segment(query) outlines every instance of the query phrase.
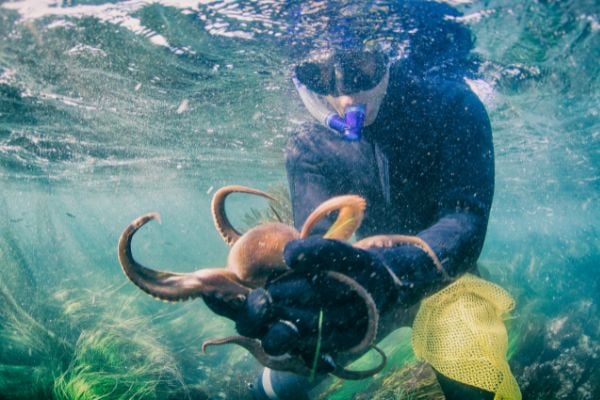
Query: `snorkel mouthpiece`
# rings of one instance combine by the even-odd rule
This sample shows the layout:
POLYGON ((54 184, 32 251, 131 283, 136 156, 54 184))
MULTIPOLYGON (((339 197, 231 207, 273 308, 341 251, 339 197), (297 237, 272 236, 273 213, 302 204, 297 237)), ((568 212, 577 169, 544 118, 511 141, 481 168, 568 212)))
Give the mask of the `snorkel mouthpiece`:
POLYGON ((364 124, 366 107, 363 105, 356 105, 358 106, 347 107, 345 115, 347 127, 345 134, 345 137, 349 140, 360 140, 361 136, 361 132, 364 124))
POLYGON ((330 128, 340 133, 344 139, 351 141, 360 140, 365 117, 365 106, 361 104, 359 105, 351 106, 346 108, 344 118, 334 113, 330 114, 326 119, 326 125, 330 128))

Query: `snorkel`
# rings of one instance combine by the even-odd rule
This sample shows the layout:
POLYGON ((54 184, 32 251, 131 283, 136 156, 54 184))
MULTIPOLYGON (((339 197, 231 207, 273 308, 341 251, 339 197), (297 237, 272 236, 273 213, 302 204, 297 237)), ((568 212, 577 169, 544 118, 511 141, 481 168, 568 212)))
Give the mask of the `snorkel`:
POLYGON ((294 76, 292 80, 304 104, 312 116, 328 128, 340 134, 343 139, 349 141, 357 141, 361 139, 366 113, 366 104, 358 104, 347 107, 344 111, 344 116, 340 116, 327 102, 324 96, 319 95, 311 91, 294 76))
POLYGON ((327 116, 325 120, 326 126, 341 134, 343 139, 350 141, 355 141, 360 140, 366 112, 366 107, 362 103, 345 108, 345 113, 343 118, 336 113, 332 113, 327 116))
POLYGON ((361 46, 357 49, 353 46, 344 46, 344 50, 332 51, 325 49, 316 51, 300 62, 295 65, 292 76, 292 80, 302 101, 312 116, 324 126, 338 134, 346 141, 360 141, 363 134, 363 128, 374 122, 387 90, 389 74, 389 58, 381 48, 366 49, 361 46))

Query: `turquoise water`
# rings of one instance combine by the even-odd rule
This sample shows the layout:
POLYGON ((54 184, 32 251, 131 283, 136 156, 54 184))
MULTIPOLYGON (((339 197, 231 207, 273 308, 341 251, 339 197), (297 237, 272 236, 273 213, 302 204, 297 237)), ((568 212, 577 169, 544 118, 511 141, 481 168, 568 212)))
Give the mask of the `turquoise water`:
MULTIPOLYGON (((233 324, 214 317, 200 301, 170 305, 152 300, 127 281, 116 260, 116 244, 121 231, 133 218, 148 211, 161 212, 162 224, 153 223, 144 228, 134 244, 134 252, 143 263, 157 268, 184 271, 223 265, 228 251, 212 225, 209 208, 213 191, 226 184, 243 184, 272 191, 286 184, 282 149, 286 139, 307 118, 290 82, 291 42, 310 41, 315 32, 290 29, 290 8, 277 1, 78 1, 26 0, 0 3, 0 384, 0 398, 168 398, 249 398, 245 387, 260 368, 243 350, 221 348, 202 355, 201 341, 233 333, 233 324)), ((474 32, 483 80, 472 82, 488 108, 493 127, 496 155, 496 192, 485 248, 480 260, 487 277, 512 292, 518 304, 511 323, 511 365, 526 399, 600 399, 600 323, 598 301, 600 150, 600 7, 596 1, 455 1, 451 3, 464 13, 463 21, 474 32)), ((380 378, 330 389, 328 398, 346 398, 351 391, 360 399, 384 392, 394 369, 389 367, 380 378)), ((384 346, 395 361, 412 361, 406 331, 384 346)), ((234 219, 241 220, 251 208, 265 205, 234 198, 229 208, 234 219)), ((321 3, 306 3, 302 11, 318 22, 332 12, 321 3)), ((391 394, 403 399, 401 390, 391 394)))

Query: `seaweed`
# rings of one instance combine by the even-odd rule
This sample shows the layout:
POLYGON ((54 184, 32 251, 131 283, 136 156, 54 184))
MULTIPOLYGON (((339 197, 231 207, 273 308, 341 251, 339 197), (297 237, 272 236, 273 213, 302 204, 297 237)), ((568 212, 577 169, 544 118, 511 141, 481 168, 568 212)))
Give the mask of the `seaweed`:
POLYGON ((0 393, 9 394, 11 398, 24 399, 47 398, 48 389, 52 384, 52 377, 62 368, 64 361, 62 357, 63 349, 71 347, 55 333, 37 321, 16 302, 7 287, 0 282, 0 301, 3 305, 0 309, 0 341, 2 345, 0 349, 0 393))
POLYGON ((117 325, 102 327, 90 332, 86 331, 81 332, 71 363, 54 381, 52 391, 54 399, 91 399, 109 398, 113 399, 160 398, 159 392, 167 393, 170 387, 183 386, 183 379, 174 359, 167 349, 146 332, 141 333, 136 329, 139 322, 129 322, 128 326, 119 321, 117 325))
POLYGON ((256 225, 267 222, 281 222, 287 225, 293 226, 293 217, 290 197, 286 184, 277 184, 270 187, 266 192, 276 200, 269 200, 269 208, 260 210, 252 207, 242 218, 243 223, 248 227, 256 226, 256 225))
POLYGON ((147 318, 128 318, 110 311, 106 303, 102 305, 103 312, 97 314, 99 307, 90 307, 90 297, 88 291, 63 291, 48 299, 48 309, 52 313, 62 309, 59 319, 55 320, 51 330, 18 305, 6 286, 0 283, 0 295, 3 305, 0 309, 0 338, 3 344, 0 354, 0 393, 14 399, 81 399, 120 398, 124 399, 147 398, 162 398, 175 388, 185 388, 182 375, 172 354, 158 339, 160 335, 150 328, 147 318))

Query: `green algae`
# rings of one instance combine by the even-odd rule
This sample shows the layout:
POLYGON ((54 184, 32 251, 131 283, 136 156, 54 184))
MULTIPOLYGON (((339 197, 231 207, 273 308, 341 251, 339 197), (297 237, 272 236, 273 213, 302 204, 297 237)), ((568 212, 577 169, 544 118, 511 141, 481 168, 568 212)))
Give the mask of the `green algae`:
POLYGON ((62 400, 79 399, 159 399, 172 390, 184 387, 183 378, 171 351, 159 342, 160 337, 144 318, 126 318, 110 312, 106 304, 101 307, 89 307, 90 300, 85 290, 67 295, 63 292, 47 300, 46 305, 49 314, 58 317, 53 323, 52 330, 17 303, 8 288, 0 282, 0 295, 3 305, 0 309, 0 339, 2 346, 0 353, 0 393, 14 399, 42 399, 53 398, 62 400), (56 299, 63 299, 61 304, 56 299), (62 308, 63 312, 56 312, 62 308))
POLYGON ((264 222, 281 222, 290 226, 293 226, 293 216, 290 197, 288 189, 285 184, 280 184, 276 185, 272 185, 265 191, 275 199, 268 201, 269 208, 260 209, 252 207, 246 212, 242 218, 243 223, 248 227, 252 227, 264 222))

